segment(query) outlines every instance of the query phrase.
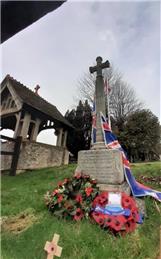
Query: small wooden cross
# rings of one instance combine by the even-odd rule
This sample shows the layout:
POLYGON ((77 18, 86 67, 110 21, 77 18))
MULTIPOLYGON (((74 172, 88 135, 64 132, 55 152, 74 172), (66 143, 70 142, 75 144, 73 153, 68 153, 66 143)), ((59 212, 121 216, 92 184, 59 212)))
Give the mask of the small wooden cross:
POLYGON ((54 236, 51 242, 47 241, 45 245, 44 250, 46 251, 48 255, 47 254, 47 259, 53 259, 54 257, 55 256, 60 257, 62 252, 62 247, 58 246, 57 244, 59 240, 59 236, 60 237, 58 234, 54 234, 54 236))

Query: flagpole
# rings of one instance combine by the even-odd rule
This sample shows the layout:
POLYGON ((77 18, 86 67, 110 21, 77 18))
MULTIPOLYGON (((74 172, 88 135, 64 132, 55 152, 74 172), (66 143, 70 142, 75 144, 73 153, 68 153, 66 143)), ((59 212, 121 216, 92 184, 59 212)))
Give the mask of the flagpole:
POLYGON ((108 123, 111 130, 111 124, 110 113, 109 100, 109 80, 108 78, 108 83, 107 88, 108 86, 107 91, 107 102, 108 116, 108 123))
POLYGON ((105 94, 106 106, 106 110, 108 118, 108 123, 111 130, 111 124, 110 111, 109 96, 110 90, 111 90, 109 86, 109 80, 107 74, 104 74, 105 81, 104 82, 104 90, 105 94))

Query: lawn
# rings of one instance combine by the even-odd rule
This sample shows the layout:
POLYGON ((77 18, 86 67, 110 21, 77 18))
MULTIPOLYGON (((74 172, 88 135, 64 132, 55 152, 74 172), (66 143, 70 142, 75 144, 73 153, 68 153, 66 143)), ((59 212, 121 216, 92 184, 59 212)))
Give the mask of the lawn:
MULTIPOLYGON (((7 175, 3 175, 1 179, 2 192, 1 197, 1 202, 2 206, 1 210, 2 222, 5 222, 2 226, 2 239, 1 243, 2 249, 2 259, 45 259, 46 255, 43 249, 46 241, 52 239, 54 233, 60 234, 60 238, 59 245, 63 247, 62 258, 67 259, 130 259, 134 258, 141 259, 158 259, 159 253, 159 230, 161 223, 161 216, 156 208, 156 204, 153 199, 147 197, 145 198, 147 213, 147 217, 142 225, 138 227, 135 232, 124 237, 115 237, 99 228, 100 227, 85 220, 78 223, 58 219, 50 214, 45 207, 43 197, 47 190, 50 190, 56 187, 57 183, 67 177, 71 176, 76 166, 72 165, 65 166, 33 171, 28 171, 15 177, 11 177, 7 175)), ((148 185, 158 190, 161 190, 161 184, 158 180, 158 177, 161 176, 161 163, 155 162, 156 163, 136 164, 132 164, 132 170, 137 179, 142 175, 146 176, 144 180, 146 181, 148 185), (157 178, 157 182, 153 181, 151 182, 149 177, 157 178)), ((157 203, 158 207, 161 212, 161 204, 157 203)))

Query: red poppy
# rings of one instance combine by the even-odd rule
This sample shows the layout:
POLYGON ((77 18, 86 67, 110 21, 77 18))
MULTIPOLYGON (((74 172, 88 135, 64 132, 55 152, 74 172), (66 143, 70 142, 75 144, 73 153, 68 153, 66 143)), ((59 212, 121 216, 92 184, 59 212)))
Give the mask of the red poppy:
POLYGON ((125 208, 129 208, 131 210, 133 208, 138 209, 136 207, 136 203, 134 199, 133 198, 129 196, 124 193, 122 195, 122 206, 125 208))
POLYGON ((108 195, 107 192, 102 192, 98 197, 97 195, 98 199, 97 197, 97 202, 101 204, 99 205, 104 205, 102 204, 107 203, 108 199, 108 195))
POLYGON ((97 223, 101 225, 103 224, 104 220, 103 219, 103 215, 101 213, 97 212, 93 212, 92 215, 92 216, 97 223))
POLYGON ((110 215, 106 215, 105 220, 105 225, 106 227, 110 227, 112 223, 113 217, 110 215))
POLYGON ((106 192, 102 192, 100 196, 102 199, 106 199, 106 201, 108 197, 108 193, 106 192))
POLYGON ((107 199, 105 197, 101 197, 100 200, 100 204, 101 206, 105 206, 107 203, 107 199))
POLYGON ((63 183, 62 182, 58 182, 58 187, 62 187, 63 183))
POLYGON ((57 199, 58 203, 61 203, 63 199, 63 197, 64 196, 60 195, 58 197, 58 201, 57 199))
POLYGON ((85 179, 89 179, 91 177, 88 175, 83 175, 84 180, 85 179))
POLYGON ((97 180, 93 179, 91 180, 91 184, 97 184, 97 180))
POLYGON ((98 224, 102 226, 103 224, 104 226, 104 218, 102 217, 100 218, 99 219, 99 223, 98 224))
POLYGON ((65 178, 62 183, 62 185, 64 185, 69 182, 69 179, 67 178, 65 178))
POLYGON ((59 193, 58 189, 56 189, 52 192, 52 196, 53 196, 59 193))
POLYGON ((102 196, 100 195, 98 196, 97 196, 93 202, 93 207, 97 207, 95 206, 99 205, 104 207, 107 203, 108 201, 106 197, 107 196, 102 196))
POLYGON ((134 231, 136 227, 136 223, 134 219, 130 219, 132 220, 128 220, 125 224, 126 231, 127 233, 132 232, 134 231))
POLYGON ((139 220, 139 213, 138 209, 133 207, 131 210, 131 215, 133 219, 135 219, 136 222, 140 221, 139 220))
POLYGON ((56 250, 57 247, 55 243, 51 242, 48 242, 45 247, 47 248, 45 249, 49 255, 50 254, 53 255, 53 254, 56 250))
POLYGON ((83 199, 82 200, 82 195, 80 194, 78 194, 75 199, 78 203, 82 203, 83 199))
POLYGON ((77 207, 76 212, 74 216, 74 220, 76 220, 77 221, 82 219, 84 215, 82 210, 79 208, 78 209, 77 207))
POLYGON ((85 188, 85 192, 88 198, 89 195, 90 196, 93 190, 94 189, 90 187, 86 187, 88 188, 85 188))
POLYGON ((82 176, 81 172, 76 172, 74 176, 76 179, 80 179, 82 176))

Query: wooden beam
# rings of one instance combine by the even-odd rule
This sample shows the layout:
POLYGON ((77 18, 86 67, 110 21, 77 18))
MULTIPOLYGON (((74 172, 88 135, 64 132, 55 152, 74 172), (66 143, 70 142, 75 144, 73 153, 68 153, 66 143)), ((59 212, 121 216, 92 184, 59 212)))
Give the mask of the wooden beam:
POLYGON ((13 152, 5 151, 1 151, 1 155, 13 155, 14 153, 13 152))
POLYGON ((13 142, 17 142, 15 141, 17 140, 10 137, 2 135, 0 135, 0 139, 8 140, 13 142))
POLYGON ((20 149, 22 141, 22 137, 17 137, 16 142, 14 148, 13 157, 11 165, 10 176, 15 176, 16 174, 17 166, 20 153, 20 149))

